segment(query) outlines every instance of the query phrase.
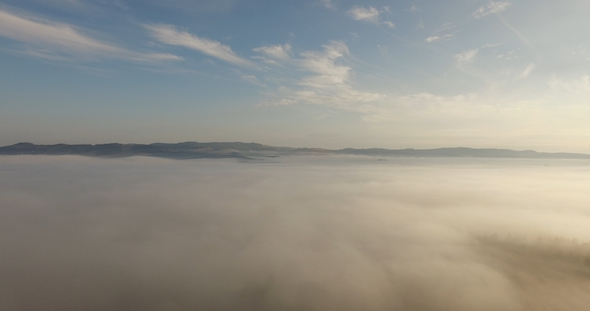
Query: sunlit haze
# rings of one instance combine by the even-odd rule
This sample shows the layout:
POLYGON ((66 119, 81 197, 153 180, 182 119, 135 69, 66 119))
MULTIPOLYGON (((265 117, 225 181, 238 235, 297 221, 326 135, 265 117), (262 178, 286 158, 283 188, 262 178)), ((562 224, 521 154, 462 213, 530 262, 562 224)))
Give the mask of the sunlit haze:
POLYGON ((588 44, 590 2, 583 0, 550 1, 544 0, 501 1, 484 0, 414 1, 359 1, 335 0, 272 1, 208 0, 191 1, 73 0, 0 0, 0 146, 25 141, 36 143, 137 143, 195 141, 242 141, 294 147, 355 148, 379 147, 386 148, 485 147, 574 152, 590 152, 590 109, 589 48, 588 44))
POLYGON ((102 159, 68 156, 0 156, 0 309, 4 311, 39 310, 155 310, 302 310, 507 311, 586 311, 590 302, 590 214, 590 162, 577 160, 542 160, 390 159, 381 162, 369 157, 292 157, 263 162, 239 162, 219 159, 171 160, 150 158, 102 159))
POLYGON ((586 311, 590 309, 590 0, 395 0, 0 0, 0 311, 542 311, 586 311))

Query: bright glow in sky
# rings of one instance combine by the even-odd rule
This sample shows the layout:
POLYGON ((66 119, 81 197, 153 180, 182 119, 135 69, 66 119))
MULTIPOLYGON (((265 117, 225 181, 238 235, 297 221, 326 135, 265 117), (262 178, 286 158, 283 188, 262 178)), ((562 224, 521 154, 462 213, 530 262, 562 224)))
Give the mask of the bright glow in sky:
POLYGON ((590 152, 590 2, 586 0, 547 1, 543 0, 500 1, 476 0, 422 1, 364 1, 330 0, 274 1, 207 0, 0 0, 0 146, 25 141, 37 143, 171 142, 186 141, 254 141, 272 145, 338 148, 346 147, 423 148, 465 146, 581 152, 590 152))

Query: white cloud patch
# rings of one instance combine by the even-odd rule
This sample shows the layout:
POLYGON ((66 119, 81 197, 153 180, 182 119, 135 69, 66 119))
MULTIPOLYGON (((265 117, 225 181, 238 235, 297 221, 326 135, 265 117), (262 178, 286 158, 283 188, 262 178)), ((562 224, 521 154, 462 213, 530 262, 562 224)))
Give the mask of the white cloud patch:
POLYGON ((284 45, 280 45, 264 46, 253 49, 253 50, 262 54, 268 57, 269 57, 281 60, 285 60, 290 58, 289 53, 291 51, 291 47, 288 43, 284 45))
MULTIPOLYGON (((433 35, 430 36, 425 39, 425 42, 430 43, 441 41, 446 41, 454 39, 456 36, 457 31, 455 26, 451 23, 444 23, 435 31, 433 35)), ((421 21, 422 29, 424 26, 422 22, 421 21)))
POLYGON ((446 34, 444 35, 440 35, 442 36, 436 35, 430 36, 425 39, 425 42, 430 43, 432 43, 442 41, 446 41, 451 40, 455 38, 455 35, 453 34, 446 34))
POLYGON ((174 25, 143 25, 151 32, 152 36, 160 42, 166 44, 180 46, 195 50, 207 55, 217 58, 230 63, 242 66, 251 66, 252 64, 247 60, 242 58, 232 51, 230 47, 224 45, 217 41, 202 38, 185 31, 179 31, 174 25))
POLYGON ((157 53, 153 53, 151 54, 147 54, 146 57, 150 59, 159 60, 182 60, 182 58, 176 55, 171 54, 157 53))
POLYGON ((113 44, 97 40, 82 33, 69 24, 58 23, 34 17, 17 15, 6 11, 0 10, 0 36, 24 43, 32 45, 37 49, 27 51, 27 54, 48 59, 60 60, 66 59, 62 54, 91 57, 101 57, 120 58, 139 61, 182 60, 182 58, 172 54, 150 53, 144 53, 131 51, 113 44))
POLYGON ((474 60, 479 51, 478 49, 470 49, 472 50, 467 50, 457 54, 456 53, 454 57, 458 64, 463 64, 472 63, 474 60))
POLYGON ((501 12, 506 10, 511 4, 512 3, 507 2, 499 2, 491 1, 486 5, 481 7, 471 15, 475 18, 479 18, 492 14, 501 12))
POLYGON ((390 13, 390 9, 386 5, 381 11, 375 8, 370 6, 366 8, 358 6, 355 6, 348 11, 348 15, 355 20, 360 21, 371 23, 377 25, 381 24, 391 28, 395 28, 395 24, 391 21, 387 21, 381 22, 380 18, 380 14, 383 12, 390 13))
POLYGON ((531 62, 519 76, 519 78, 525 78, 529 76, 533 71, 536 67, 536 65, 532 63, 531 62))
POLYGON ((500 45, 499 43, 492 44, 488 43, 489 44, 485 44, 481 47, 484 48, 491 48, 496 47, 500 45))
POLYGON ((269 100, 264 104, 271 105, 310 104, 334 107, 349 110, 354 110, 356 105, 376 100, 382 97, 382 94, 370 93, 356 90, 353 86, 350 80, 352 68, 342 63, 344 57, 350 53, 347 46, 343 42, 337 41, 333 41, 323 46, 323 51, 310 51, 302 53, 300 58, 293 61, 295 71, 302 71, 310 73, 292 84, 280 87, 274 99, 269 100))
POLYGON ((264 84, 260 82, 260 81, 256 76, 252 75, 243 75, 240 77, 244 80, 249 82, 250 83, 260 86, 264 86, 264 84))
POLYGON ((320 0, 320 4, 325 7, 329 9, 334 8, 335 6, 332 0, 320 0))
POLYGON ((383 24, 390 28, 394 29, 396 27, 394 23, 390 21, 386 21, 381 24, 383 24))
POLYGON ((354 20, 363 21, 375 24, 379 24, 379 19, 380 11, 373 7, 363 8, 365 7, 354 6, 356 7, 354 7, 348 11, 348 13, 354 20))
POLYGON ((417 6, 413 5, 408 9, 406 11, 413 13, 417 13, 421 11, 417 6))
POLYGON ((438 36, 430 36, 424 40, 428 43, 430 43, 435 42, 440 40, 442 38, 438 36))
POLYGON ((316 74, 305 79, 302 83, 315 88, 323 88, 328 86, 339 85, 346 83, 349 77, 350 67, 338 64, 337 61, 349 52, 348 48, 343 42, 334 41, 329 44, 324 46, 324 51, 320 52, 309 52, 303 53, 304 58, 300 63, 301 67, 316 74))

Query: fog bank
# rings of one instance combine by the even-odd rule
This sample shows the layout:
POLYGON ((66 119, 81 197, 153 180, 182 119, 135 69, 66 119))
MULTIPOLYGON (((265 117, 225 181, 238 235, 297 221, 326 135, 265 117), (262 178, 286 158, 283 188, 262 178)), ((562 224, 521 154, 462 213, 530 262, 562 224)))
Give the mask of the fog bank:
POLYGON ((384 161, 361 157, 292 157, 260 163, 247 163, 230 160, 196 160, 178 161, 150 158, 100 159, 71 156, 0 156, 0 310, 414 310, 588 310, 590 298, 590 161, 422 159, 391 159, 384 161))

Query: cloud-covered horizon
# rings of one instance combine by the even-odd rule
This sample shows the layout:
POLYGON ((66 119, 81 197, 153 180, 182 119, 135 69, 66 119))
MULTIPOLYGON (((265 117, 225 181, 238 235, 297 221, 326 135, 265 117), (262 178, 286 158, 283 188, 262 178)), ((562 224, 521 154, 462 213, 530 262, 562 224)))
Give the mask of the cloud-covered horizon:
POLYGON ((585 310, 588 304, 590 247, 587 208, 590 203, 588 165, 585 161, 480 160, 469 163, 456 159, 402 159, 383 161, 360 157, 339 158, 311 157, 284 158, 265 163, 243 163, 230 160, 177 161, 151 158, 101 159, 67 156, 15 156, 0 158, 0 194, 4 204, 0 212, 0 308, 7 311, 51 309, 68 310, 363 310, 443 310, 468 311, 517 310, 585 310))

